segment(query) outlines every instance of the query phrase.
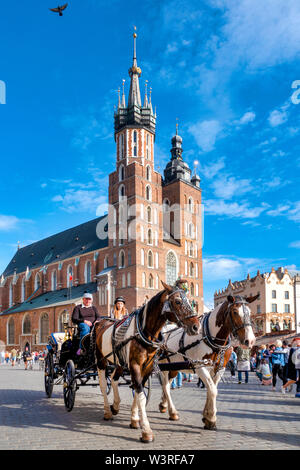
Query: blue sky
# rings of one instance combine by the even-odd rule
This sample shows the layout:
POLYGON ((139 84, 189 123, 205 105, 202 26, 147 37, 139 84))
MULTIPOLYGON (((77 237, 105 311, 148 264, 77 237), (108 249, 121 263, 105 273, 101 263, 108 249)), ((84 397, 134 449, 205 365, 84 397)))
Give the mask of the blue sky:
POLYGON ((113 135, 113 112, 123 77, 127 94, 129 82, 128 71, 132 61, 132 31, 135 24, 138 32, 137 54, 142 73, 140 81, 142 91, 146 79, 152 88, 152 102, 157 106, 156 169, 162 172, 170 156, 170 140, 175 131, 176 117, 183 140, 184 158, 191 166, 197 160, 202 189, 205 216, 204 227, 204 296, 207 303, 212 303, 214 291, 227 285, 228 279, 237 280, 259 269, 266 271, 281 265, 300 269, 300 193, 300 105, 293 99, 293 82, 300 79, 300 9, 298 0, 161 0, 127 1, 71 0, 62 18, 48 11, 58 2, 40 0, 2 2, 0 22, 0 80, 6 84, 6 104, 0 106, 1 205, 0 210, 0 273, 4 270, 16 250, 18 240, 22 246, 98 216, 107 201, 108 174, 115 169, 115 149, 113 135))

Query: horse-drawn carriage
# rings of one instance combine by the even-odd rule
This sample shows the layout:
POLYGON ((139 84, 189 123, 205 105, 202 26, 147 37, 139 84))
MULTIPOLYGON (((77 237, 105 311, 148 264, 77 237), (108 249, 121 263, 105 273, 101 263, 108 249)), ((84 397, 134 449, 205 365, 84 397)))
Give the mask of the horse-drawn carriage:
POLYGON ((72 328, 67 331, 59 347, 57 338, 52 335, 48 347, 49 351, 45 363, 45 388, 47 396, 51 396, 54 384, 63 383, 64 400, 67 410, 71 411, 74 405, 76 391, 82 385, 96 385, 97 374, 103 399, 104 411, 104 419, 108 420, 119 413, 121 399, 118 390, 118 382, 120 378, 134 390, 130 428, 141 428, 142 433, 141 442, 151 442, 154 438, 147 416, 146 407, 151 388, 151 375, 153 371, 160 372, 163 394, 159 408, 162 413, 169 409, 170 420, 178 420, 178 414, 170 396, 170 381, 177 371, 192 366, 207 387, 207 397, 203 412, 203 420, 206 429, 214 429, 216 425, 216 408, 217 386, 221 376, 219 372, 220 366, 225 367, 224 354, 230 352, 230 335, 234 336, 242 343, 251 347, 255 340, 251 325, 249 302, 256 300, 257 296, 247 298, 228 296, 227 300, 200 319, 189 302, 185 291, 179 284, 172 287, 162 282, 164 290, 155 295, 149 302, 133 313, 121 324, 113 322, 106 317, 97 322, 91 333, 82 339, 82 346, 86 353, 82 356, 75 355, 79 345, 79 337, 72 328), (161 333, 168 323, 176 324, 177 328, 160 338, 161 333), (113 388, 113 404, 109 405, 108 396, 113 388), (162 358, 165 350, 166 357, 162 358))
MULTIPOLYGON (((48 351, 44 361, 44 380, 45 392, 48 398, 52 396, 54 385, 63 385, 63 394, 65 407, 68 411, 72 411, 75 401, 75 396, 80 387, 85 386, 99 387, 97 366, 95 358, 95 351, 93 341, 93 332, 85 336, 82 340, 83 355, 77 356, 80 341, 78 328, 64 324, 65 333, 53 333, 49 336, 47 348, 48 351)), ((111 377, 115 368, 112 364, 106 368, 106 381, 107 385, 106 390, 107 396, 111 391, 111 377)), ((124 369, 119 386, 131 386, 130 374, 128 370, 124 369)), ((151 375, 145 384, 144 388, 147 404, 149 400, 151 392, 151 375)), ((135 390, 132 390, 133 395, 135 390)))

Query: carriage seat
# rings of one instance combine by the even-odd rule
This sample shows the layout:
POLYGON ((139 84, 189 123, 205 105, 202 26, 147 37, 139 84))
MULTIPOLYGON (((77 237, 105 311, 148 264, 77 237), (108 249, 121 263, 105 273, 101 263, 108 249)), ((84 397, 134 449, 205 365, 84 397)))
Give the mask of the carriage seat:
POLYGON ((63 343, 65 340, 65 333, 61 333, 57 332, 58 333, 53 333, 52 332, 51 337, 55 345, 56 344, 57 346, 57 351, 60 351, 63 343))

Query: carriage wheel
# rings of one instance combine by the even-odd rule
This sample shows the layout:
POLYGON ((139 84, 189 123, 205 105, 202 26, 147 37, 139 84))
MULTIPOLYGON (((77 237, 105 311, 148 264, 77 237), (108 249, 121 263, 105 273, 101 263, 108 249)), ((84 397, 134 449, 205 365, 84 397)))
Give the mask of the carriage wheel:
MULTIPOLYGON (((144 385, 144 392, 146 399, 146 405, 147 405, 150 399, 151 394, 152 376, 150 375, 144 385)), ((136 390, 132 389, 132 394, 134 398, 135 391, 136 390)))
POLYGON ((64 402, 66 407, 69 412, 73 409, 75 401, 75 397, 77 386, 75 378, 75 366, 73 361, 72 360, 68 360, 65 367, 64 374, 64 386, 63 384, 64 390, 63 388, 64 402))
POLYGON ((53 355, 52 353, 48 353, 45 359, 45 364, 44 369, 45 373, 44 377, 45 391, 48 398, 51 398, 53 390, 54 382, 54 372, 53 355))

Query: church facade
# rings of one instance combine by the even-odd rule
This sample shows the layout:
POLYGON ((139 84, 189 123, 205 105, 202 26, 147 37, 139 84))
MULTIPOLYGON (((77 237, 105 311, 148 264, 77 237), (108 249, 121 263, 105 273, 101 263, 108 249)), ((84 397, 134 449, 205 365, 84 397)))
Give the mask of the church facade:
POLYGON ((32 349, 43 349, 50 333, 54 331, 62 331, 64 322, 70 319, 74 306, 80 302, 84 292, 92 292, 94 299, 94 304, 102 315, 109 314, 117 296, 122 295, 126 300, 126 306, 129 312, 143 304, 161 289, 161 279, 171 285, 180 277, 188 281, 190 297, 199 314, 203 314, 202 243, 202 223, 200 178, 193 173, 183 158, 182 139, 178 134, 178 128, 171 142, 171 157, 162 175, 154 169, 154 158, 156 127, 156 114, 153 110, 151 94, 146 90, 142 101, 139 81, 141 73, 136 56, 136 34, 134 34, 134 46, 133 63, 129 70, 130 86, 127 101, 123 87, 114 116, 114 131, 116 147, 116 170, 109 175, 108 214, 59 233, 18 250, 2 275, 0 281, 0 343, 8 349, 15 347, 22 349, 27 345, 32 349))

